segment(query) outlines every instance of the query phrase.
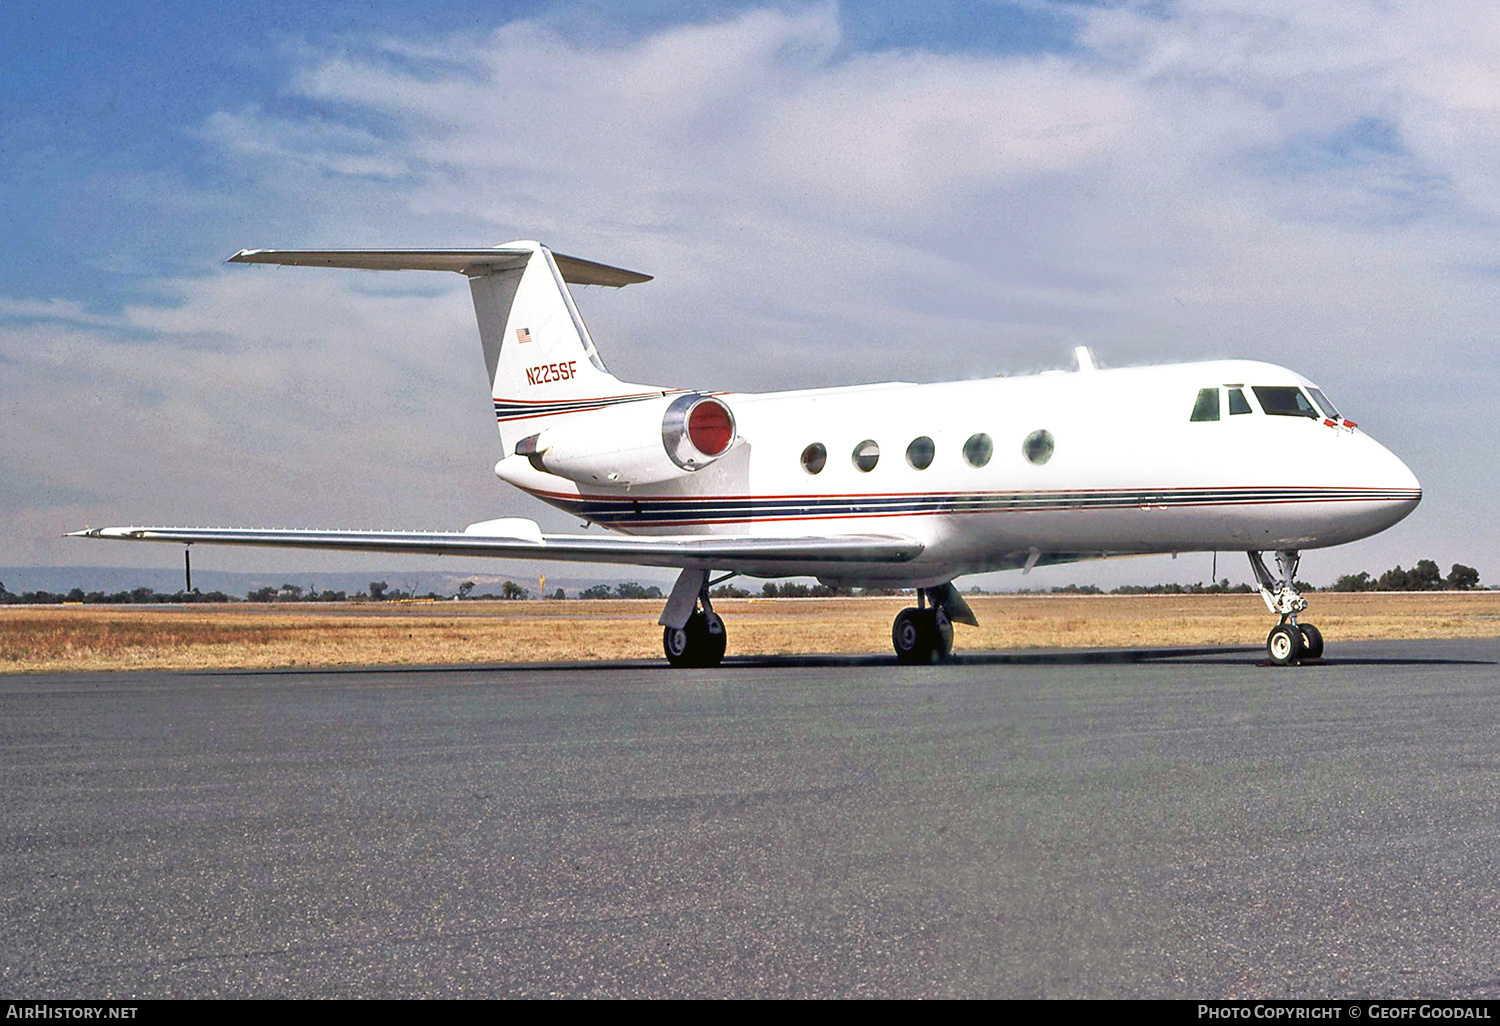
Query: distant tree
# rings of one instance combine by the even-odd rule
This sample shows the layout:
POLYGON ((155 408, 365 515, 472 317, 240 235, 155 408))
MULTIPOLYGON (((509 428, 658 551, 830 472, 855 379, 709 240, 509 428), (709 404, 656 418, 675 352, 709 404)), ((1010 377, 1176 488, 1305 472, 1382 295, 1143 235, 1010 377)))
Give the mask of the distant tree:
POLYGON ((1447 586, 1454 590, 1470 590, 1475 588, 1479 585, 1480 577, 1479 572, 1473 567, 1455 563, 1446 579, 1447 586))
MULTIPOLYGON (((762 588, 761 596, 769 598, 781 597, 788 598, 849 596, 854 594, 854 589, 849 586, 831 586, 820 582, 813 585, 809 585, 794 581, 787 581, 779 585, 768 581, 762 588)), ((863 594, 881 594, 878 590, 865 589, 863 594)))
POLYGON ((529 591, 512 581, 508 580, 503 583, 502 588, 501 595, 503 599, 512 600, 528 598, 529 591))
POLYGON ((1399 564, 1393 568, 1382 573, 1378 579, 1377 584, 1378 589, 1384 591, 1398 591, 1409 590, 1408 574, 1399 564))
POLYGON ((368 587, 368 592, 371 599, 375 601, 380 601, 386 598, 386 593, 388 589, 388 584, 384 581, 370 583, 368 587))
POLYGON ((750 597, 750 592, 746 589, 731 585, 726 584, 712 590, 712 597, 717 598, 745 598, 750 597))
POLYGON ((250 591, 247 595, 247 600, 251 602, 272 602, 277 596, 278 590, 270 585, 263 588, 250 591))
POLYGON ((659 588, 654 586, 645 587, 636 582, 621 582, 615 590, 616 595, 623 599, 653 599, 663 597, 659 588))
POLYGON ((1439 567, 1433 560, 1425 559, 1418 561, 1416 565, 1408 574, 1408 587, 1412 590, 1439 590, 1442 586, 1442 576, 1439 567))
POLYGON ((599 584, 590 587, 584 590, 579 593, 579 598, 584 599, 604 599, 613 597, 613 592, 609 585, 599 584))
POLYGON ((1331 590, 1338 592, 1361 592, 1372 591, 1377 588, 1377 583, 1368 572, 1362 571, 1356 575, 1347 574, 1338 578, 1331 590))
POLYGON ((203 593, 195 589, 192 595, 191 601, 213 603, 226 603, 231 601, 231 597, 224 592, 215 590, 207 593, 203 593))
POLYGON ((303 595, 303 589, 299 586, 287 583, 283 583, 278 590, 278 597, 291 601, 297 601, 303 595))
POLYGON ((554 592, 551 597, 554 600, 565 600, 566 596, 563 588, 559 587, 554 592))
POLYGON ((461 599, 467 598, 469 594, 473 591, 476 586, 474 581, 464 581, 459 587, 457 596, 461 599))

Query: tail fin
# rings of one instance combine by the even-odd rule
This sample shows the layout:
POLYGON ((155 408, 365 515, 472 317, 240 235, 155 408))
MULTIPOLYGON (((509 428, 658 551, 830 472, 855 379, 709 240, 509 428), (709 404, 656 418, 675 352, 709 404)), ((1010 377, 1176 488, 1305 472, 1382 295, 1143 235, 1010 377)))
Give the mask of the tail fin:
POLYGON ((568 275, 565 263, 541 245, 529 242, 508 244, 507 249, 528 249, 530 254, 524 266, 471 277, 470 284, 503 445, 539 430, 528 421, 597 407, 637 388, 621 384, 606 368, 566 286, 567 281, 593 283, 595 275, 568 275))
POLYGON ((518 241, 491 249, 294 251, 244 250, 230 258, 230 262, 391 270, 447 270, 468 276, 503 446, 537 430, 525 421, 605 406, 632 393, 660 394, 660 390, 622 384, 607 371, 567 288, 567 282, 617 287, 651 280, 650 276, 551 252, 535 241, 518 241), (506 427, 508 422, 517 422, 518 432, 506 427))

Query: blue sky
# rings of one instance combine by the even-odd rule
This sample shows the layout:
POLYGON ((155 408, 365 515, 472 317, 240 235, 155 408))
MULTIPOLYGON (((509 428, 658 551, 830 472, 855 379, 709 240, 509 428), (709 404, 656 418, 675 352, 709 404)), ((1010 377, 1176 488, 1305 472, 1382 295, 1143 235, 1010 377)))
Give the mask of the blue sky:
MULTIPOLYGON (((1500 421, 1495 406, 1500 136, 1500 15, 1490 3, 1425 4, 1225 0, 1095 4, 1025 3, 881 4, 525 3, 458 9, 407 3, 56 5, 13 3, 0 8, 0 403, 0 513, 8 522, 0 565, 173 564, 176 551, 61 541, 69 527, 134 522, 451 528, 493 515, 537 516, 550 531, 574 526, 492 479, 495 446, 463 283, 353 275, 226 270, 221 261, 239 247, 481 245, 522 237, 657 275, 648 287, 578 296, 611 369, 631 379, 744 390, 889 378, 935 380, 1063 365, 1080 342, 1114 365, 1241 355, 1298 368, 1417 471, 1428 496, 1416 515, 1385 536, 1304 560, 1311 581, 1428 558, 1468 562, 1500 580, 1492 494, 1500 421)), ((1053 571, 1058 580, 1199 580, 1208 557, 1053 571)), ((227 569, 305 565, 307 556, 231 552, 206 558, 227 569)))

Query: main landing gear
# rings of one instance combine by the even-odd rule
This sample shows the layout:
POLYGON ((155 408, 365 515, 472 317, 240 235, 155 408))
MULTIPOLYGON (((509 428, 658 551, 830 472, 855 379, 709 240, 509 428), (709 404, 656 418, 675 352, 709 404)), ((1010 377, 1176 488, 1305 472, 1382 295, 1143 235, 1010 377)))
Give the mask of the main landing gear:
POLYGON ((1308 605, 1294 586, 1294 578, 1300 558, 1296 550, 1276 551, 1275 557, 1280 577, 1273 577, 1267 568, 1261 552, 1251 551, 1247 553, 1262 596, 1269 610, 1280 617, 1278 625, 1272 629, 1267 639, 1267 652, 1272 663, 1282 666, 1295 665, 1304 660, 1321 659, 1325 644, 1320 631, 1313 625, 1299 623, 1298 616, 1308 605))
MULTIPOLYGON (((682 570, 658 622, 663 626, 663 650, 670 665, 677 668, 719 666, 726 651, 727 635, 723 620, 713 611, 709 594, 710 583, 707 570, 682 570)), ((977 617, 951 582, 917 590, 918 606, 900 611, 892 627, 892 639, 898 662, 905 664, 928 664, 946 661, 953 651, 953 624, 957 622, 977 626, 977 617)))
POLYGON ((726 650, 727 636, 723 620, 711 608, 707 571, 685 569, 678 578, 659 621, 663 626, 663 649, 669 664, 675 668, 712 667, 720 665, 726 650))
POLYGON ((720 664, 726 650, 727 636, 722 618, 709 609, 695 611, 682 628, 663 627, 663 648, 669 664, 675 667, 714 667, 720 664))
POLYGON ((917 589, 918 606, 905 608, 896 616, 892 630, 892 640, 898 662, 904 664, 929 664, 947 661, 953 653, 953 625, 955 621, 977 626, 977 618, 954 586, 950 582, 933 588, 917 589))

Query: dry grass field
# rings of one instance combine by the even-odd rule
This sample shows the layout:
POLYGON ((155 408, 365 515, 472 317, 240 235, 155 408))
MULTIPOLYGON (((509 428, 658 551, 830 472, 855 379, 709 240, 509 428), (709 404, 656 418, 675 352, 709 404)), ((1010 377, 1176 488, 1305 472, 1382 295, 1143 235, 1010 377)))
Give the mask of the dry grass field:
MULTIPOLYGON (((0 606, 0 672, 519 662, 660 657, 659 601, 603 600, 311 606, 298 604, 204 607, 0 606)), ((1037 596, 971 596, 981 627, 956 627, 958 650, 1261 644, 1273 622, 1258 596, 1037 596)), ((888 653, 891 619, 909 600, 898 598, 740 599, 714 603, 729 624, 729 654, 888 653)), ((1313 594, 1308 617, 1334 645, 1346 640, 1500 636, 1500 592, 1469 593, 1313 594)))

